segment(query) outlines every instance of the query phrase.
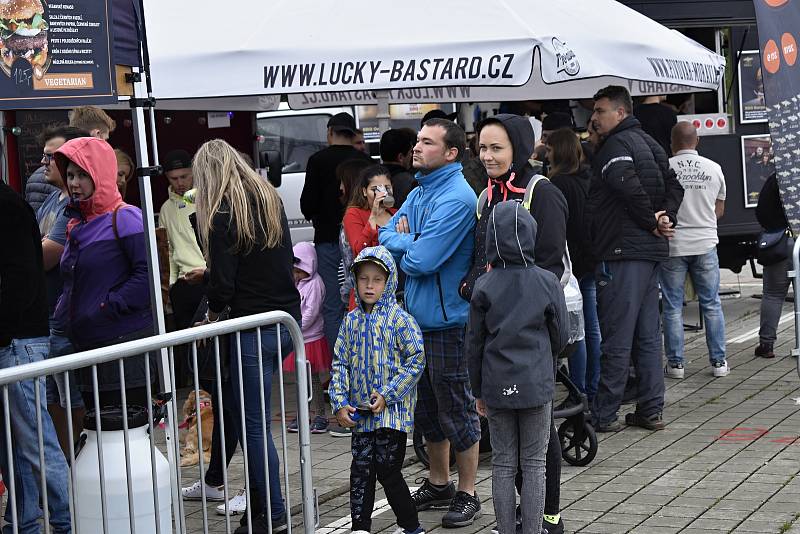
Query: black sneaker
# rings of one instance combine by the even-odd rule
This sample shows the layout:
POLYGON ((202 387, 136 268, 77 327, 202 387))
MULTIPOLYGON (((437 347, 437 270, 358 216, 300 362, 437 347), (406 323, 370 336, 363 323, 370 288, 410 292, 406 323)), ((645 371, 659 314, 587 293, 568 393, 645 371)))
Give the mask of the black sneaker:
POLYGON ((755 356, 770 359, 775 357, 774 351, 772 343, 766 343, 760 342, 758 346, 756 347, 754 352, 755 356))
POLYGON ((455 487, 452 482, 448 482, 447 486, 442 489, 437 488, 432 485, 426 477, 415 481, 418 485, 423 480, 422 486, 417 489, 412 495, 412 499, 418 512, 434 508, 442 509, 450 506, 452 500, 456 494, 455 487))
POLYGON ((626 414, 625 419, 625 423, 629 426, 635 426, 654 431, 664 430, 665 424, 663 421, 661 412, 648 416, 644 416, 635 412, 626 414))
POLYGON ((592 424, 596 432, 603 433, 611 433, 618 432, 623 430, 623 426, 618 420, 614 420, 606 424, 604 424, 593 422, 592 424))
POLYGON ((448 511, 444 516, 442 520, 442 526, 445 528, 454 528, 468 526, 481 516, 481 506, 477 494, 470 495, 462 491, 458 491, 453 498, 448 511))
POLYGON ((564 534, 564 525, 563 521, 560 517, 557 524, 551 523, 544 519, 542 525, 542 530, 550 534, 564 534))
MULTIPOLYGON (((253 518, 252 534, 276 534, 287 530, 287 517, 285 513, 278 519, 272 519, 272 530, 269 530, 267 517, 263 513, 253 518)), ((248 526, 245 519, 244 524, 235 530, 233 534, 249 534, 248 526)))

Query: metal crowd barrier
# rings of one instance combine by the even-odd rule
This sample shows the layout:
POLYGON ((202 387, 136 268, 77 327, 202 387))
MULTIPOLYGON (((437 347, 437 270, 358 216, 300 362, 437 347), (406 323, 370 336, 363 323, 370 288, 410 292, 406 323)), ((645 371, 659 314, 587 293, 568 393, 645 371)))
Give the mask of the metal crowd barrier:
POLYGON ((794 242, 792 254, 792 269, 788 274, 792 281, 794 300, 793 298, 794 315, 795 337, 795 347, 792 351, 792 355, 796 358, 798 376, 800 373, 800 299, 798 289, 800 289, 800 236, 794 242))
MULTIPOLYGON (((3 443, 10 467, 3 477, 7 489, 6 504, 12 524, 9 530, 18 534, 17 499, 13 458, 14 451, 9 404, 9 386, 20 381, 34 379, 39 460, 37 477, 41 485, 41 523, 45 533, 51 532, 48 504, 47 473, 43 443, 41 401, 45 391, 45 376, 64 373, 66 385, 66 412, 70 446, 67 461, 69 466, 76 466, 75 437, 72 430, 69 371, 91 367, 95 411, 99 406, 97 365, 118 361, 123 403, 125 403, 125 360, 146 353, 147 398, 152 398, 150 363, 151 354, 158 351, 161 355, 157 359, 162 389, 175 383, 175 347, 189 344, 189 357, 192 365, 196 406, 202 514, 202 531, 197 526, 187 527, 187 514, 181 494, 182 480, 180 463, 179 412, 175 390, 161 413, 150 404, 147 408, 150 450, 152 509, 147 505, 147 512, 154 515, 154 524, 144 532, 165 533, 162 524, 157 467, 156 434, 159 430, 159 414, 163 416, 170 481, 170 532, 181 534, 189 532, 210 532, 204 479, 206 470, 203 449, 202 420, 198 368, 198 344, 212 344, 216 371, 215 386, 219 404, 218 413, 222 414, 223 380, 221 374, 220 343, 227 343, 229 335, 236 339, 235 365, 231 365, 230 374, 238 373, 240 405, 235 407, 245 422, 245 406, 242 376, 240 335, 244 331, 255 331, 259 340, 262 328, 275 326, 280 341, 281 328, 286 328, 291 336, 295 353, 302 520, 300 531, 313 534, 318 519, 317 504, 313 485, 309 417, 309 374, 301 331, 295 320, 285 312, 271 312, 220 322, 10 368, 0 370, 0 390, 4 420, 3 443)), ((120 466, 103 466, 103 436, 100 413, 94 418, 97 429, 97 452, 102 510, 102 534, 137 533, 128 424, 128 419, 123 417, 124 444, 129 526, 109 529, 106 477, 111 470, 120 466)), ((286 399, 282 364, 283 354, 278 340, 277 382, 280 389, 281 433, 283 477, 281 482, 287 517, 287 532, 292 533, 292 505, 286 425, 286 399)), ((88 529, 78 524, 76 495, 80 490, 74 469, 69 469, 69 498, 72 533, 88 534, 88 529)), ((252 525, 255 518, 251 512, 250 491, 252 483, 248 472, 247 441, 254 438, 243 431, 240 440, 243 456, 248 525, 252 525)), ((264 380, 260 374, 261 437, 264 441, 265 485, 269 487, 269 463, 266 446, 268 413, 264 410, 265 397, 264 380)), ((225 507, 231 496, 227 466, 223 470, 225 507)), ((238 529, 238 521, 231 525, 231 514, 225 513, 225 533, 238 529)), ((223 463, 226 455, 225 445, 223 419, 220 423, 223 463)), ((257 343, 259 371, 264 365, 261 343, 257 343)), ((269 512, 269 494, 266 505, 269 512)))

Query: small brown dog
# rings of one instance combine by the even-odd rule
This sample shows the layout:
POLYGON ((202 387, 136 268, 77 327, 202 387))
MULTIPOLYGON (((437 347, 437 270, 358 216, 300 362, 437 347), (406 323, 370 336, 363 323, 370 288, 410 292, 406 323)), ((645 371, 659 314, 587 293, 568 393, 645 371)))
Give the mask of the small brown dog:
MULTIPOLYGON (((178 427, 185 431, 181 453, 181 467, 193 466, 199 464, 198 431, 198 425, 195 392, 191 391, 183 406, 184 422, 178 427)), ((206 468, 210 461, 212 436, 214 420, 211 397, 208 393, 201 389, 199 393, 200 403, 200 418, 202 426, 202 447, 206 468)))

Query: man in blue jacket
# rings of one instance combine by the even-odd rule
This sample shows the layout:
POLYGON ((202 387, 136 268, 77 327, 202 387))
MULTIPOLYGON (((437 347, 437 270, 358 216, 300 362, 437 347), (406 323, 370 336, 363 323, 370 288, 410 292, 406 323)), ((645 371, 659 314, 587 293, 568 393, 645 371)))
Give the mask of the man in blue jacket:
POLYGON ((470 388, 464 345, 464 327, 468 318, 469 304, 458 296, 459 284, 469 270, 473 248, 476 196, 464 178, 460 161, 465 151, 466 139, 464 131, 455 123, 445 119, 431 119, 425 122, 413 151, 413 162, 419 186, 410 193, 402 207, 379 233, 379 240, 397 259, 402 270, 406 273, 405 302, 423 332, 426 366, 418 386, 418 399, 415 412, 415 423, 424 433, 430 458, 430 476, 413 496, 417 509, 450 508, 441 521, 445 528, 467 526, 480 516, 480 502, 475 493, 480 423, 470 388), (458 490, 449 479, 449 446, 455 449, 459 475, 458 490))

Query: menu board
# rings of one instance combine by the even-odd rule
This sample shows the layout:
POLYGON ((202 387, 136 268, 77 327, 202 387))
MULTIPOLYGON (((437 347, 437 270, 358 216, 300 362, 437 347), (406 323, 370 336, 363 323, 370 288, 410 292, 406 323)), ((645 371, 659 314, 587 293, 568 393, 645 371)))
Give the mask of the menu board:
POLYGON ((0 109, 19 109, 41 107, 72 107, 78 105, 116 103, 115 79, 109 23, 111 19, 111 0, 71 0, 67 2, 59 0, 2 0, 0 7, 0 109))

